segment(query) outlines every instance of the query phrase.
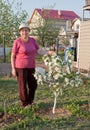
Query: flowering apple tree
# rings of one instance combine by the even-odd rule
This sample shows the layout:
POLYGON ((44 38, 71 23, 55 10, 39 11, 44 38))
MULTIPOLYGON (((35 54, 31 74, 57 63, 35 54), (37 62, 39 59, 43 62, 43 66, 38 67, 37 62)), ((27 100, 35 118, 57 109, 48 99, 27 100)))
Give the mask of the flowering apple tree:
POLYGON ((54 99, 54 103, 52 111, 54 115, 55 111, 56 105, 56 103, 58 95, 61 94, 62 96, 63 89, 68 86, 77 87, 80 85, 81 85, 82 81, 80 77, 80 73, 78 72, 73 71, 72 62, 72 56, 69 50, 65 50, 67 51, 67 60, 65 60, 60 56, 56 54, 52 55, 47 54, 43 56, 44 63, 47 67, 47 70, 46 70, 42 68, 37 68, 36 71, 35 76, 37 80, 38 84, 43 84, 41 85, 47 84, 52 92, 53 92, 55 98, 54 99))

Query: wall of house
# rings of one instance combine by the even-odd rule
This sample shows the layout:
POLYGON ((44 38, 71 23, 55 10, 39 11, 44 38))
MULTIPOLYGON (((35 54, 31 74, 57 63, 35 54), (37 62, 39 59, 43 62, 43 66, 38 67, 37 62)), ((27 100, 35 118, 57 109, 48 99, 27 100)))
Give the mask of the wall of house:
POLYGON ((35 12, 31 20, 30 24, 30 28, 33 29, 37 28, 38 27, 43 25, 43 20, 39 13, 35 12))
POLYGON ((80 23, 81 25, 81 21, 82 20, 78 19, 74 22, 72 29, 72 30, 77 31, 79 31, 80 23))
MULTIPOLYGON (((30 22, 30 27, 32 30, 43 25, 43 21, 44 23, 45 19, 43 19, 37 11, 36 11, 33 16, 30 22)), ((57 19, 53 20, 53 19, 50 20, 51 19, 45 21, 47 22, 52 26, 58 29, 60 29, 60 28, 62 25, 65 29, 66 27, 66 21, 68 20, 61 20, 57 19)))
POLYGON ((82 69, 86 70, 90 70, 90 21, 83 21, 81 22, 80 31, 80 36, 79 51, 79 62, 78 60, 79 64, 79 68, 82 69))

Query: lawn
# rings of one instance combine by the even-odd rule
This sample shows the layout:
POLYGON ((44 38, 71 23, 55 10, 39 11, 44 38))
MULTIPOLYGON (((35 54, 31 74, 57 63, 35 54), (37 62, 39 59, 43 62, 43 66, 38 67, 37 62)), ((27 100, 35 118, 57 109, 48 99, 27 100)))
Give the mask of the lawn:
POLYGON ((18 90, 17 83, 16 79, 6 77, 4 78, 0 78, 0 130, 90 130, 90 79, 84 78, 83 79, 84 83, 82 86, 74 88, 69 87, 64 89, 62 97, 60 94, 57 100, 56 110, 56 114, 52 114, 53 101, 54 99, 53 95, 50 91, 48 87, 49 86, 38 86, 38 88, 36 92, 35 100, 35 104, 30 108, 24 109, 20 107, 19 103, 18 90))

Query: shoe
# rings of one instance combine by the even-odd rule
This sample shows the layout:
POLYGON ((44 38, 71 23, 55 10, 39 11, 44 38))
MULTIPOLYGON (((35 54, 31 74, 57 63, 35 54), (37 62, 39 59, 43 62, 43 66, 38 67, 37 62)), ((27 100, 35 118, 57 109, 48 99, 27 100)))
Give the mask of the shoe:
POLYGON ((22 108, 26 108, 24 107, 28 106, 28 103, 23 103, 22 101, 21 106, 22 108))
POLYGON ((32 107, 31 104, 28 105, 23 108, 28 109, 32 107))

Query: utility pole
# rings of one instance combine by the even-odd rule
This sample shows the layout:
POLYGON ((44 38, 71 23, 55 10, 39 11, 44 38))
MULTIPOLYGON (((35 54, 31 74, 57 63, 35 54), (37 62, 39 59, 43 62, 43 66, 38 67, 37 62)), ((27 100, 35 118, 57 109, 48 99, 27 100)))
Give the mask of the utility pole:
POLYGON ((3 33, 3 54, 4 58, 3 61, 5 64, 6 60, 6 55, 5 42, 5 35, 3 33))
POLYGON ((58 56, 58 50, 59 42, 59 38, 57 36, 56 41, 56 53, 58 56))

